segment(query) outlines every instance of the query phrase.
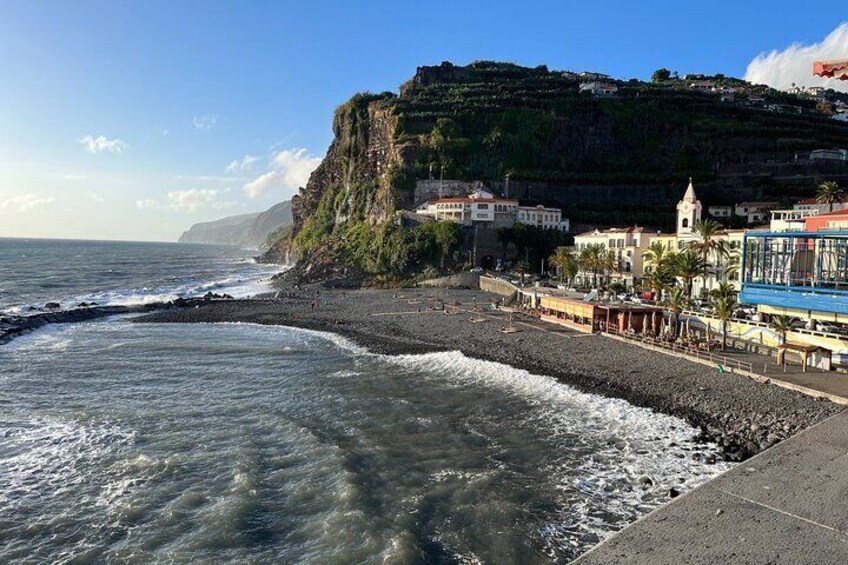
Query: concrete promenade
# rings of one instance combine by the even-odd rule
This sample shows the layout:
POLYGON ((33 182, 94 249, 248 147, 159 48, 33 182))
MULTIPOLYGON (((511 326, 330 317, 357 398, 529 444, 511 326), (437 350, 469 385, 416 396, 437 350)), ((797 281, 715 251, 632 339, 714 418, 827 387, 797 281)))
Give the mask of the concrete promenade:
POLYGON ((653 565, 774 564, 808 564, 823 565, 848 563, 848 410, 812 427, 752 458, 725 474, 656 510, 612 537, 575 561, 579 565, 610 564, 620 563, 653 565))

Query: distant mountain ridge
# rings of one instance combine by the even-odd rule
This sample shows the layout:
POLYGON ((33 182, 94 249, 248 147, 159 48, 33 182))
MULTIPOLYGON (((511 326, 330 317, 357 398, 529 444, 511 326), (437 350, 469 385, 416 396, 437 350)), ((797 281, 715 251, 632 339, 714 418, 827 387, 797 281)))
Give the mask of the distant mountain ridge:
POLYGON ((199 223, 193 225, 179 237, 178 243, 199 243, 259 247, 263 245, 270 234, 292 223, 291 201, 285 201, 275 205, 263 212, 225 217, 217 220, 199 223))

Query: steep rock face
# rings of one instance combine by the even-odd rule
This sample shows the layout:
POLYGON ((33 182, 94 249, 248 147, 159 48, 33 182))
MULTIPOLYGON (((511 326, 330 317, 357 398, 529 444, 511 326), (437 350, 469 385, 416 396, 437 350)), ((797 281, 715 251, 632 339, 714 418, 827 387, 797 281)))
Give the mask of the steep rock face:
POLYGON ((323 161, 310 177, 307 183, 292 200, 293 227, 291 237, 292 242, 286 249, 302 254, 311 251, 323 238, 342 232, 348 224, 359 222, 377 225, 387 221, 398 207, 410 205, 414 189, 414 182, 404 187, 400 173, 404 166, 404 147, 396 142, 397 119, 393 112, 394 95, 386 93, 381 95, 358 95, 336 110, 333 122, 334 138, 323 161))
POLYGON ((611 208, 622 213, 614 221, 665 229, 673 219, 674 205, 688 177, 696 177, 700 196, 707 204, 739 202, 755 193, 759 198, 776 200, 789 194, 805 195, 794 188, 775 186, 768 173, 760 173, 777 161, 789 162, 798 151, 848 144, 848 127, 823 118, 805 101, 729 78, 727 85, 739 89, 735 103, 722 102, 716 94, 691 91, 686 85, 615 81, 619 89, 615 98, 598 98, 579 90, 580 78, 573 74, 550 71, 545 67, 526 68, 504 63, 482 62, 460 67, 447 63, 418 69, 414 77, 400 88, 400 94, 358 94, 336 111, 333 122, 334 139, 323 161, 293 201, 293 230, 272 249, 272 253, 294 252, 304 263, 345 264, 344 248, 349 228, 384 224, 397 209, 413 207, 415 179, 439 178, 483 181, 497 189, 508 174, 522 203, 559 205, 575 223, 609 223, 611 208), (792 111, 772 112, 748 102, 748 98, 793 105, 792 111))

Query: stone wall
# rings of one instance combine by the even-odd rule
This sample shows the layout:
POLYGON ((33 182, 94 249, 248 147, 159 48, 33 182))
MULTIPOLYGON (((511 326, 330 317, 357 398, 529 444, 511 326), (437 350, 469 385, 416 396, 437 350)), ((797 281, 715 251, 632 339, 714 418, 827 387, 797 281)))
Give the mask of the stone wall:
POLYGON ((502 296, 511 298, 517 295, 518 291, 517 287, 506 281, 486 276, 481 276, 479 281, 480 289, 484 291, 502 296))
POLYGON ((465 196, 479 189, 490 190, 484 181, 473 181, 426 179, 418 179, 416 183, 414 198, 415 205, 417 206, 424 202, 437 198, 441 195, 447 197, 465 196))

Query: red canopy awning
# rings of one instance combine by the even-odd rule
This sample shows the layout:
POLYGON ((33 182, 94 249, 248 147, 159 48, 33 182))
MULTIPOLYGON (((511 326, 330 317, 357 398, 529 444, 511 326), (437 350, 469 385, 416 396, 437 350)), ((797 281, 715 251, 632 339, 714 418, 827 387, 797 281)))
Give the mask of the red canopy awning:
POLYGON ((848 80, 848 59, 843 60, 823 61, 814 61, 813 71, 814 75, 827 78, 835 78, 841 80, 848 80))

